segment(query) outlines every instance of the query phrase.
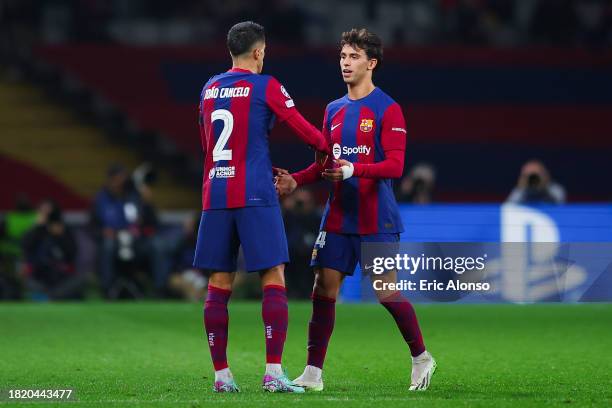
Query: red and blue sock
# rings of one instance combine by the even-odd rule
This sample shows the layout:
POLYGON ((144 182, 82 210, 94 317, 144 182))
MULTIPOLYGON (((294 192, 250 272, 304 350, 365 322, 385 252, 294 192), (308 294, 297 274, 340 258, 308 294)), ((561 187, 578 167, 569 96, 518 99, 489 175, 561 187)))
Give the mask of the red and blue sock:
POLYGON ((307 364, 322 369, 324 362, 330 338, 334 329, 335 319, 335 299, 319 295, 312 293, 312 303, 313 307, 311 320, 309 323, 308 340, 308 344, 307 348, 308 352, 307 364))
POLYGON ((204 324, 213 364, 216 371, 222 370, 228 367, 226 351, 227 350, 228 330, 229 318, 227 306, 231 295, 231 290, 227 290, 208 285, 208 292, 204 308, 204 324))
POLYGON ((398 327, 409 347, 413 358, 425 352, 425 347, 415 311, 411 303, 398 292, 380 301, 393 317, 398 327))
POLYGON ((266 348, 266 364, 281 364, 282 357, 288 325, 288 305, 285 287, 278 285, 267 285, 263 288, 262 315, 265 330, 266 348))

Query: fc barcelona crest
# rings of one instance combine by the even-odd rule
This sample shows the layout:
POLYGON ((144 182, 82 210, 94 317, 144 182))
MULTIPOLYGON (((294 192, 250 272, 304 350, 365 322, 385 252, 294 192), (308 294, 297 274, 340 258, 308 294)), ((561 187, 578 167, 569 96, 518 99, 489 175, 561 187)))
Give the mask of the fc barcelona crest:
POLYGON ((373 123, 373 119, 362 119, 360 126, 360 130, 363 132, 370 132, 373 128, 374 127, 373 123))

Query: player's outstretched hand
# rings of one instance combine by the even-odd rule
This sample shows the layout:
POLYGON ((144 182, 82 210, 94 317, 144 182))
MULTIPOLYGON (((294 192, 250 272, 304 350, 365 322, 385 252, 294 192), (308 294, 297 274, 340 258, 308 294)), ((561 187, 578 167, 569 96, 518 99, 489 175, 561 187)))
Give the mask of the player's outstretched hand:
POLYGON ((322 174, 322 178, 329 181, 336 182, 345 180, 351 177, 353 173, 353 164, 346 160, 340 159, 334 161, 335 165, 334 168, 326 168, 322 174))
POLYGON ((290 174, 288 170, 280 168, 274 167, 272 167, 273 173, 274 178, 273 179, 274 184, 276 185, 278 181, 279 176, 282 175, 286 175, 290 174))
POLYGON ((276 176, 282 175, 286 175, 290 174, 288 170, 280 168, 274 167, 272 167, 273 171, 273 175, 276 176))
POLYGON ((287 173, 288 174, 281 174, 276 177, 275 185, 277 193, 280 197, 284 197, 292 193, 297 187, 297 183, 291 175, 287 173))

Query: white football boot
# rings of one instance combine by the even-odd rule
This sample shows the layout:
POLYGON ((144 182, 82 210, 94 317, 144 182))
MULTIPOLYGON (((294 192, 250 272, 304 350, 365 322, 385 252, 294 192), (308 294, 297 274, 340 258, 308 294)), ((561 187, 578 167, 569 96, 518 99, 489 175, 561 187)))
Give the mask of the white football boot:
POLYGON ((431 379, 436 370, 437 366, 436 362, 433 357, 429 352, 425 351, 418 356, 412 358, 412 363, 411 384, 409 388, 410 391, 424 391, 429 387, 431 379))
POLYGON ((303 374, 301 375, 293 381, 298 386, 302 387, 308 391, 321 391, 325 388, 322 379, 322 370, 316 366, 307 365, 304 370, 303 374))

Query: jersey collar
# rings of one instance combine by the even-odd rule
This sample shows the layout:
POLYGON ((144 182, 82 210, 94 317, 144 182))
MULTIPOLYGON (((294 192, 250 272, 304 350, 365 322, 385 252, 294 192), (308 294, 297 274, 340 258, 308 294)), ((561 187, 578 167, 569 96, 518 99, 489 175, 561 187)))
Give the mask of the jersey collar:
POLYGON ((245 73, 253 74, 253 72, 249 70, 240 68, 232 68, 227 71, 227 72, 238 73, 236 72, 245 73))
POLYGON ((358 103, 366 100, 378 92, 379 88, 375 86, 373 90, 368 94, 358 99, 352 99, 348 96, 348 92, 345 96, 346 100, 349 102, 354 103, 358 103))

